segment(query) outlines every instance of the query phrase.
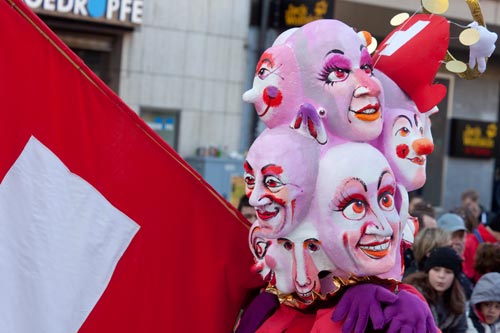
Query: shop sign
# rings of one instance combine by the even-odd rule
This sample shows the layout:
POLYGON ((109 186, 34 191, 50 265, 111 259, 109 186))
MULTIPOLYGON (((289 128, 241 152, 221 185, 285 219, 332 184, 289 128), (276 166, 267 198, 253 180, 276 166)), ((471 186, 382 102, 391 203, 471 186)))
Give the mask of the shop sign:
POLYGON ((76 19, 90 20, 103 23, 128 26, 141 24, 143 15, 143 0, 23 0, 27 5, 37 13, 76 19))
POLYGON ((273 20, 279 22, 278 26, 275 24, 272 26, 284 29, 301 26, 315 20, 324 19, 333 19, 333 14, 334 0, 282 0, 277 2, 281 5, 275 7, 275 10, 274 17, 279 16, 279 20, 273 20))
POLYGON ((450 156, 472 158, 490 158, 494 157, 495 148, 497 133, 497 123, 459 119, 452 119, 450 143, 450 156))

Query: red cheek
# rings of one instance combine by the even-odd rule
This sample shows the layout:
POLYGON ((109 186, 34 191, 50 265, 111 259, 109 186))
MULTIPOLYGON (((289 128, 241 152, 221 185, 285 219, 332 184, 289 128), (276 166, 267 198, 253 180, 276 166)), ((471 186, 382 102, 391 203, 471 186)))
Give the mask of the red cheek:
POLYGON ((273 86, 269 86, 264 89, 263 94, 263 99, 266 104, 271 107, 275 107, 281 104, 283 97, 281 91, 277 88, 273 86))
POLYGON ((396 149, 397 156, 400 158, 405 158, 408 156, 409 152, 409 146, 405 144, 401 144, 397 146, 396 149))
POLYGON ((348 237, 346 233, 344 233, 342 238, 344 247, 346 248, 348 245, 348 237))

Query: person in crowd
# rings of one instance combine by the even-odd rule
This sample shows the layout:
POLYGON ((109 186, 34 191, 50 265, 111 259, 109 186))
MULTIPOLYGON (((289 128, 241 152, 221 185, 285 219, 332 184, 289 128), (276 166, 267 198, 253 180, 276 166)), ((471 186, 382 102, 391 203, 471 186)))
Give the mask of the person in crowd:
POLYGON ((409 206, 408 208, 410 212, 414 210, 416 204, 424 202, 424 199, 420 196, 417 194, 413 194, 416 192, 410 192, 409 195, 409 206))
POLYGON ((427 258, 432 249, 443 246, 451 246, 451 240, 450 236, 447 232, 440 228, 423 228, 417 235, 414 242, 413 247, 414 260, 408 263, 405 262, 405 269, 404 276, 407 276, 415 272, 424 270, 424 265, 427 258))
POLYGON ((251 223, 255 222, 255 221, 257 217, 256 213, 255 208, 250 205, 248 197, 245 194, 240 198, 239 203, 237 208, 247 220, 251 223))
POLYGON ((424 201, 414 203, 413 209, 409 211, 410 215, 417 218, 419 226, 419 230, 426 228, 433 228, 437 227, 437 223, 435 218, 436 216, 435 211, 432 205, 424 201))
POLYGON ((461 195, 461 199, 462 205, 470 209, 479 222, 483 224, 487 224, 489 220, 493 217, 493 213, 489 212, 480 204, 479 195, 477 191, 473 189, 469 189, 464 191, 461 195))
POLYGON ((442 333, 465 333, 467 329, 467 324, 465 312, 465 297, 459 281, 457 278, 461 271, 461 259, 456 252, 449 246, 435 248, 431 251, 424 265, 425 270, 414 273, 406 277, 403 281, 413 285, 420 291, 427 301, 431 309, 435 322, 442 333))
POLYGON ((479 277, 487 273, 492 272, 496 272, 500 273, 500 243, 483 243, 478 246, 474 262, 474 268, 479 277))
POLYGON ((464 251, 466 230, 465 224, 463 218, 457 214, 453 213, 446 213, 438 218, 437 223, 438 227, 449 233, 451 237, 452 246, 456 251, 459 256, 462 257, 464 251))
POLYGON ((466 276, 474 283, 479 279, 479 275, 474 268, 474 261, 475 257, 478 247, 481 243, 494 243, 500 240, 500 216, 496 216, 486 225, 480 223, 473 233, 466 234, 465 248, 464 253, 463 270, 466 276))
POLYGON ((476 218, 470 209, 464 206, 458 206, 452 210, 452 212, 462 217, 463 220, 467 231, 467 233, 473 233, 474 231, 477 227, 479 223, 478 219, 476 218))
POLYGON ((467 320, 468 326, 467 333, 491 333, 500 332, 500 273, 492 272, 484 275, 479 279, 474 289, 470 302, 470 307, 467 320))
MULTIPOLYGON (((412 217, 417 220, 418 224, 415 229, 416 229, 415 235, 418 235, 419 231, 425 228, 435 228, 437 225, 435 218, 435 211, 431 204, 426 203, 423 198, 417 195, 411 195, 412 192, 410 192, 409 212, 412 217)), ((410 248, 405 248, 403 253, 404 259, 405 274, 417 271, 418 269, 415 262, 415 256, 413 246, 409 247, 410 248)))
MULTIPOLYGON (((462 217, 457 214, 453 213, 446 213, 439 217, 437 221, 438 227, 442 229, 450 234, 452 248, 456 251, 458 255, 462 258, 464 250, 465 242, 466 229, 464 221, 462 217)), ((462 286, 467 300, 469 300, 471 296, 473 288, 471 281, 467 278, 462 271, 458 277, 458 278, 462 286)))

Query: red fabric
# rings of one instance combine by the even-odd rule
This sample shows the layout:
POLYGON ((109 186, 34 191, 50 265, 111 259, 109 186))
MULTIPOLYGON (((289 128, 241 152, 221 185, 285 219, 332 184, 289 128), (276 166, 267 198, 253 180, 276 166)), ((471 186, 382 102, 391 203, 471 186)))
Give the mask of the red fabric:
MULTIPOLYGON (((470 279, 475 282, 480 278, 477 273, 474 269, 474 259, 477 249, 479 245, 479 241, 474 233, 468 233, 466 236, 464 252, 463 256, 464 260, 462 264, 462 268, 465 275, 470 279)), ((489 243, 494 243, 498 240, 488 231, 484 225, 480 224, 478 225, 477 230, 481 236, 484 242, 489 243)))
POLYGON ((272 316, 262 324, 256 333, 279 333, 283 332, 292 333, 332 333, 341 332, 342 323, 336 323, 331 320, 331 316, 335 307, 333 307, 326 309, 321 309, 314 313, 305 313, 285 305, 281 305, 272 316))
POLYGON ((0 180, 2 180, 32 134, 57 155, 68 168, 91 184, 111 203, 140 225, 140 229, 119 262, 106 290, 80 330, 81 333, 118 332, 230 332, 246 292, 245 287, 256 285, 250 272, 252 260, 247 244, 248 228, 243 217, 208 185, 192 168, 109 89, 19 0, 0 0, 0 39, 3 50, 0 54, 0 98, 2 105, 0 116, 0 180))
POLYGON ((439 84, 434 84, 436 74, 446 54, 449 40, 449 22, 443 16, 426 14, 418 14, 412 16, 399 26, 381 42, 372 58, 374 66, 394 81, 414 101, 420 112, 428 112, 446 96, 446 86, 439 84), (418 27, 423 21, 428 23, 421 31, 418 27))
MULTIPOLYGON (((342 326, 343 322, 334 322, 330 319, 335 308, 334 306, 324 309, 320 309, 315 312, 306 313, 284 305, 281 305, 272 316, 263 323, 256 333, 280 333, 285 331, 291 333, 295 332, 300 333, 338 333, 342 332, 342 326)), ((425 303, 428 303, 418 290, 412 285, 402 283, 385 286, 393 292, 397 289, 407 291, 417 296, 425 303)), ((369 332, 375 332, 373 329, 369 332)))

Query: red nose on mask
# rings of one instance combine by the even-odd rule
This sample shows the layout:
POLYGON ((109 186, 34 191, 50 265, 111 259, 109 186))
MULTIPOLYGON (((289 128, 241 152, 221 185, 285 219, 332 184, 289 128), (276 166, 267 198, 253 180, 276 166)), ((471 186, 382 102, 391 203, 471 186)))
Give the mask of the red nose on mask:
POLYGON ((434 145, 430 140, 425 138, 415 140, 412 144, 412 146, 415 151, 418 155, 428 155, 432 153, 434 149, 434 145))

